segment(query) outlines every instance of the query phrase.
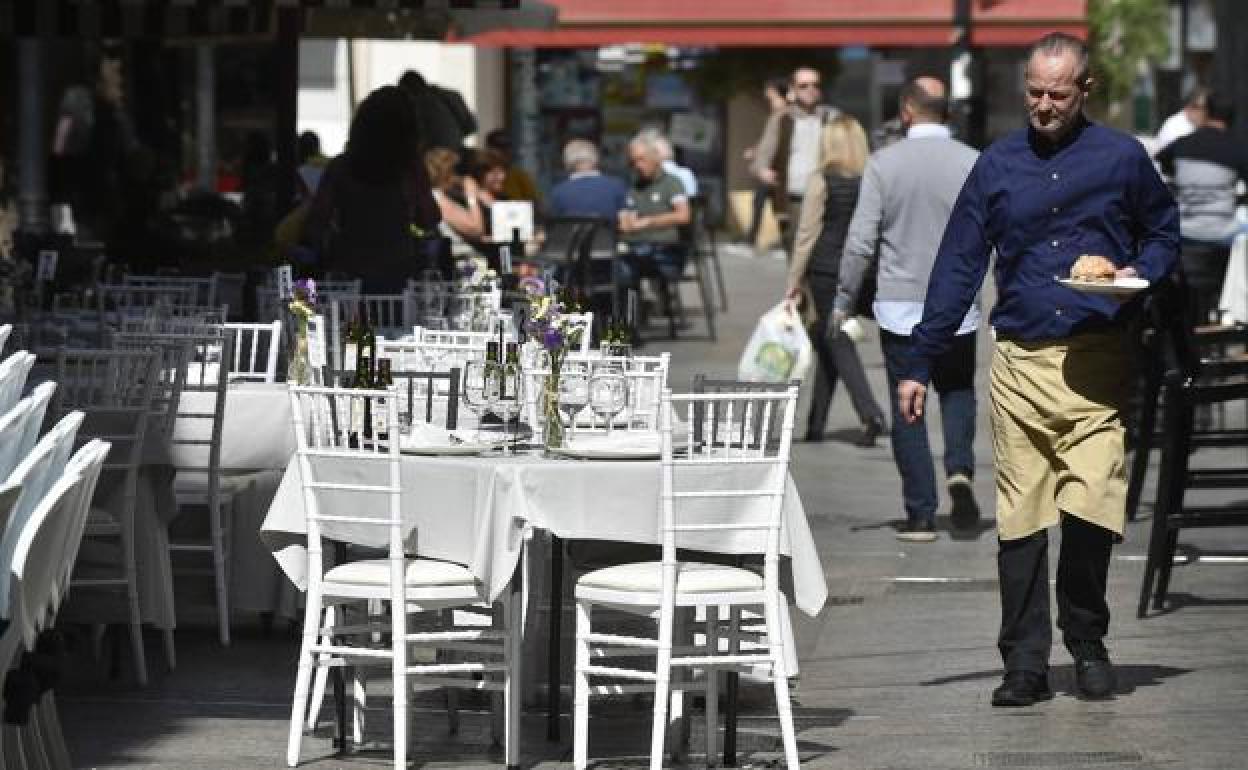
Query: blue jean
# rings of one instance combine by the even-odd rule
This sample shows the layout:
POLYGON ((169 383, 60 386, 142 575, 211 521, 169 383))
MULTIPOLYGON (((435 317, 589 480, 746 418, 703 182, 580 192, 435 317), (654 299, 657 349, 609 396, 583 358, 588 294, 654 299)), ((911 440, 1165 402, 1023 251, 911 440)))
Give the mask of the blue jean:
MULTIPOLYGON (((910 337, 891 333, 881 329, 881 342, 891 397, 891 444, 895 462, 901 475, 904 506, 909 521, 920 523, 933 522, 939 503, 934 467, 924 414, 913 423, 907 423, 901 415, 896 394, 899 381, 915 356, 910 337)), ((975 433, 976 404, 974 390, 976 333, 957 336, 951 348, 932 362, 932 386, 939 396, 945 449, 943 461, 946 476, 961 473, 973 478, 975 462, 973 444, 975 433)))

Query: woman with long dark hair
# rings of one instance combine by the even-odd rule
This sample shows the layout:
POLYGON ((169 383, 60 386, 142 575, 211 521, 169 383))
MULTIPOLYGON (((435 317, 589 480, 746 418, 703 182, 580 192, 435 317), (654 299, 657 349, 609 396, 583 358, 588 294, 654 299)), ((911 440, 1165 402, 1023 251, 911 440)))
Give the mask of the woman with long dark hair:
POLYGON ((807 287, 817 316, 809 331, 816 358, 817 368, 806 434, 807 441, 822 441, 828 411, 838 376, 843 379, 862 426, 857 442, 858 446, 873 446, 877 437, 885 430, 884 414, 873 396, 854 342, 842 329, 830 329, 829 324, 838 287, 841 256, 849 226, 857 201, 861 177, 869 151, 864 130, 854 117, 843 114, 824 125, 821 137, 821 173, 812 174, 803 201, 786 296, 797 299, 807 287))
POLYGON ((433 233, 441 219, 428 181, 420 151, 422 135, 421 125, 411 97, 397 86, 385 86, 370 93, 355 111, 345 152, 328 164, 313 200, 301 239, 305 246, 321 254, 321 267, 360 276, 365 292, 401 292, 407 278, 418 275, 426 266, 417 251, 414 227, 425 233, 433 233))

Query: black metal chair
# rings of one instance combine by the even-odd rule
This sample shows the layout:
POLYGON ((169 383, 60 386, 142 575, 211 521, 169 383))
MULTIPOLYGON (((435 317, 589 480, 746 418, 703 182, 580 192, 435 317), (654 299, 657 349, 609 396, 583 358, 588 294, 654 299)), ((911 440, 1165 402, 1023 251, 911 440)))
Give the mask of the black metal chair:
MULTIPOLYGON (((1248 526, 1248 502, 1216 503, 1193 503, 1189 495, 1193 492, 1213 490, 1248 489, 1248 467, 1202 467, 1193 465, 1192 459, 1197 448, 1193 427, 1196 408, 1202 405, 1248 400, 1248 379, 1240 377, 1233 381, 1200 381, 1179 370, 1173 370, 1167 374, 1165 389, 1164 441, 1160 475, 1146 563, 1137 610, 1138 618, 1146 616, 1150 599, 1154 610, 1162 610, 1166 601, 1180 530, 1190 528, 1248 526)), ((1238 445, 1248 445, 1248 441, 1241 441, 1238 445)))

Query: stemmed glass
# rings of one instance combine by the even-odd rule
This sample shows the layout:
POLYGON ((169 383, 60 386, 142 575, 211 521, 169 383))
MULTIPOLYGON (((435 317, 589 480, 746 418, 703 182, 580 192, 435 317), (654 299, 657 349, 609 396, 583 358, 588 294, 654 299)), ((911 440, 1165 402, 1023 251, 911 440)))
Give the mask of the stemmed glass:
POLYGON ((481 427, 480 423, 483 412, 490 407, 493 401, 491 389, 488 385, 487 366, 488 362, 483 359, 475 359, 465 362, 462 377, 461 390, 464 405, 477 416, 477 428, 474 440, 481 441, 481 427))
POLYGON ((575 431, 576 417, 589 403, 590 399, 589 377, 585 366, 581 364, 565 363, 559 379, 558 398, 559 409, 567 414, 568 422, 568 433, 569 439, 575 431))
POLYGON ((607 437, 611 435, 614 419, 627 405, 628 390, 626 378, 623 373, 610 369, 601 369, 594 372, 589 381, 590 406, 593 412, 605 420, 607 437))
POLYGON ((491 406, 498 412, 503 421, 504 452, 510 455, 512 445, 519 437, 519 423, 518 419, 524 404, 524 377, 520 367, 511 365, 497 367, 494 376, 499 379, 498 393, 491 406), (511 442, 507 441, 507 432, 512 419, 517 419, 516 429, 511 442))

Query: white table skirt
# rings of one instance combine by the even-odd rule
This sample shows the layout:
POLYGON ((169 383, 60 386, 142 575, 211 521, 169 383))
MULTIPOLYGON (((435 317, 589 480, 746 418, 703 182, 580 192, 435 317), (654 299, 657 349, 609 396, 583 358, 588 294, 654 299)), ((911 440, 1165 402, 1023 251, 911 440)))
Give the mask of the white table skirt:
MULTIPOLYGON (((566 461, 533 456, 503 457, 428 457, 403 455, 401 466, 404 522, 409 549, 424 557, 445 559, 466 565, 486 586, 492 599, 500 595, 513 574, 528 528, 542 529, 563 538, 657 544, 660 484, 658 462, 566 461)), ((302 590, 306 585, 306 535, 303 494, 298 464, 291 460, 260 530, 260 536, 286 574, 302 590)), ((796 606, 811 617, 818 614, 826 599, 828 587, 797 489, 790 477, 786 479, 782 552, 790 558, 796 606)), ((757 531, 684 537, 679 546, 726 553, 757 553, 757 531)), ((331 534, 361 545, 385 546, 385 527, 345 527, 331 534)), ((719 499, 711 502, 722 517, 726 505, 737 508, 735 515, 757 521, 763 503, 719 499)), ((367 469, 337 460, 332 466, 333 480, 342 482, 372 480, 367 469)), ((758 466, 731 466, 727 469, 697 468, 700 473, 731 473, 738 488, 741 474, 769 472, 758 466)), ((334 504, 331 494, 320 498, 322 507, 334 504)), ((358 498, 353 498, 352 514, 361 514, 358 498)))

